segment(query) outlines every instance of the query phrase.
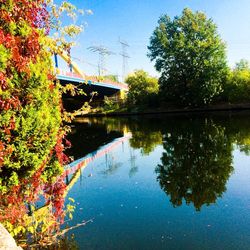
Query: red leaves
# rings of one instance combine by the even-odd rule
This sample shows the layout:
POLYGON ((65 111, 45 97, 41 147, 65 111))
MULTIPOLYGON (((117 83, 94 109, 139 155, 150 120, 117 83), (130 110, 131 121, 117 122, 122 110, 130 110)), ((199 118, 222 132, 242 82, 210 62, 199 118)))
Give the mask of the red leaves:
POLYGON ((2 90, 6 90, 7 88, 6 76, 5 75, 3 72, 0 72, 0 87, 2 90))
POLYGON ((4 39, 3 37, 4 40, 3 45, 7 48, 9 49, 16 46, 17 39, 20 39, 18 38, 15 39, 15 37, 8 33, 9 34, 4 35, 4 39))
POLYGON ((3 30, 0 29, 0 44, 3 44, 5 40, 5 38, 3 30))
POLYGON ((5 144, 4 146, 3 142, 0 141, 0 169, 3 165, 4 161, 4 156, 6 155, 5 148, 5 144))
POLYGON ((63 165, 67 164, 69 161, 69 157, 66 155, 64 153, 65 148, 67 148, 71 147, 71 143, 67 140, 64 138, 64 134, 63 136, 58 138, 55 148, 55 150, 56 156, 60 164, 63 165))
POLYGON ((63 220, 64 212, 63 210, 64 206, 64 196, 66 188, 67 187, 62 177, 60 177, 56 182, 55 184, 51 185, 47 185, 46 189, 46 193, 49 197, 48 202, 52 204, 54 209, 54 213, 55 217, 59 218, 62 220, 63 220))
POLYGON ((40 51, 40 45, 38 41, 39 37, 39 34, 33 29, 32 33, 28 36, 24 44, 24 45, 26 56, 28 56, 34 61, 36 57, 40 51))
POLYGON ((70 141, 66 139, 65 140, 65 144, 66 148, 71 148, 72 145, 70 141))
POLYGON ((20 107, 21 106, 19 98, 16 96, 11 97, 13 98, 4 99, 0 99, 0 111, 3 110, 7 111, 7 110, 11 109, 18 110, 20 107))
MULTIPOLYGON (((68 162, 68 158, 63 152, 65 148, 63 135, 60 130, 56 146, 52 143, 45 148, 51 151, 51 155, 48 156, 45 162, 41 163, 38 160, 35 166, 34 162, 26 164, 20 163, 23 159, 18 155, 16 146, 14 153, 11 145, 15 145, 19 137, 23 140, 19 135, 22 128, 22 122, 17 126, 13 117, 9 120, 6 118, 11 114, 18 116, 22 115, 23 108, 29 111, 29 107, 33 104, 39 111, 40 99, 35 94, 41 89, 54 98, 59 98, 56 91, 53 81, 55 79, 50 68, 41 70, 43 79, 45 71, 47 73, 48 81, 41 81, 39 67, 29 67, 31 63, 41 63, 41 67, 46 67, 44 64, 46 54, 44 49, 40 43, 40 33, 39 29, 43 28, 48 29, 48 13, 44 4, 44 0, 13 0, 13 9, 6 0, 0 0, 0 6, 8 6, 8 12, 0 7, 0 44, 4 46, 3 52, 8 61, 3 65, 4 69, 0 73, 0 90, 4 92, 0 97, 0 112, 7 120, 6 124, 1 126, 0 157, 0 166, 2 173, 8 173, 2 176, 7 176, 3 181, 3 186, 8 187, 8 193, 4 195, 0 196, 0 221, 4 218, 9 219, 12 224, 19 219, 18 215, 21 209, 24 215, 25 211, 25 202, 36 202, 41 191, 45 189, 45 178, 41 178, 41 175, 46 173, 46 164, 52 159, 56 162, 55 166, 58 167, 58 162, 62 165, 68 162), (19 164, 17 168, 10 166, 6 166, 6 162, 7 156, 12 161, 19 164), (15 174, 12 182, 8 182, 8 178, 11 174, 12 170, 15 174), (27 176, 24 175, 23 171, 27 171, 27 176), (24 22, 28 27, 24 27, 24 22), (2 112, 10 110, 12 112, 2 112), (31 173, 35 172, 31 177, 31 173)), ((57 182, 46 188, 51 197, 47 197, 54 207, 55 216, 63 216, 64 197, 64 193, 66 186, 62 177, 59 177, 57 182)), ((47 138, 52 134, 50 127, 46 131, 24 139, 27 147, 23 147, 26 152, 36 153, 40 148, 34 150, 33 144, 36 137, 47 138)), ((69 147, 70 143, 66 141, 66 146, 69 147)), ((54 126, 60 127, 60 122, 54 126)), ((48 179, 52 179, 49 172, 48 179)), ((24 112, 25 116, 30 114, 24 112)), ((48 112, 48 115, 55 114, 48 112)), ((43 97, 43 91, 40 96, 43 97)), ((57 112, 60 110, 56 107, 57 112)))
POLYGON ((7 147, 6 144, 1 141, 0 142, 0 169, 3 165, 4 161, 4 157, 12 153, 13 150, 12 147, 7 147))
POLYGON ((21 73, 25 71, 28 75, 29 73, 29 63, 31 62, 35 63, 38 54, 39 54, 41 47, 38 40, 39 38, 39 34, 34 29, 31 34, 25 38, 18 36, 13 37, 12 35, 8 34, 7 33, 5 42, 6 48, 10 48, 11 50, 13 65, 15 65, 17 71, 21 73))
MULTIPOLYGON (((16 202, 16 203, 13 202, 9 204, 10 205, 3 210, 5 211, 1 211, 0 216, 0 221, 3 221, 8 220, 11 224, 15 224, 17 221, 21 221, 23 218, 23 217, 27 212, 27 211, 26 207, 24 203, 22 205, 19 201, 19 203, 16 202)), ((15 200, 13 196, 13 201, 15 200)))
MULTIPOLYGON (((25 72, 29 75, 29 68, 28 66, 30 62, 35 63, 38 55, 41 49, 39 42, 39 34, 37 30, 39 28, 48 28, 48 21, 49 15, 47 11, 43 0, 29 1, 31 0, 17 0, 13 2, 13 8, 8 11, 0 8, 0 44, 3 44, 6 48, 11 50, 12 58, 12 62, 10 62, 10 66, 15 66, 17 72, 21 73, 25 72), (24 21, 33 29, 25 37, 24 33, 12 35, 9 30, 7 26, 14 22, 14 23, 18 24, 24 21)), ((0 1, 3 5, 7 3, 0 1)))

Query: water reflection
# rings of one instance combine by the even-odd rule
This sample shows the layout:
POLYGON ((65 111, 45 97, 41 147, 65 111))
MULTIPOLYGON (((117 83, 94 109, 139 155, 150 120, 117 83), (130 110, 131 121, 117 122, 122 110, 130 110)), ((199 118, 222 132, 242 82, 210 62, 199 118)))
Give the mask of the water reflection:
MULTIPOLYGON (((105 124, 110 130, 129 131, 133 134, 129 141, 131 149, 132 148, 141 150, 142 155, 149 155, 158 145, 162 145, 164 150, 160 159, 161 163, 156 166, 157 179, 162 189, 168 196, 174 207, 181 206, 184 200, 188 204, 193 204, 196 210, 200 210, 203 205, 209 205, 215 203, 219 197, 221 197, 226 190, 226 184, 233 170, 232 161, 232 152, 235 145, 237 147, 248 155, 250 151, 250 134, 248 128, 250 124, 246 116, 236 114, 230 115, 221 113, 221 115, 214 115, 206 116, 202 115, 182 116, 166 116, 163 120, 161 116, 147 117, 119 118, 121 119, 111 118, 97 119, 99 124, 105 124)), ((129 172, 130 177, 134 176, 138 171, 135 161, 136 156, 130 153, 130 162, 131 168, 129 172)), ((97 120, 90 120, 95 123, 97 120)), ((106 173, 109 174, 109 168, 106 173)))
POLYGON ((107 124, 99 123, 97 119, 92 120, 85 118, 80 118, 77 123, 72 124, 72 132, 68 135, 68 139, 73 146, 66 151, 67 154, 74 157, 74 159, 78 159, 90 153, 94 153, 98 148, 109 143, 118 138, 123 136, 123 132, 119 130, 119 126, 115 129, 110 129, 107 124))
POLYGON ((130 155, 129 160, 130 164, 129 177, 131 178, 136 175, 136 174, 138 171, 138 166, 136 164, 136 155, 135 155, 133 150, 130 150, 130 154, 128 155, 130 155))
POLYGON ((162 135, 160 131, 153 131, 147 130, 149 131, 141 130, 136 130, 138 131, 133 131, 133 135, 131 139, 130 140, 130 146, 133 148, 140 148, 143 155, 149 155, 154 149, 157 145, 161 145, 162 143, 162 135))
MULTIPOLYGON (((102 181, 116 180, 117 181, 112 187, 112 193, 107 196, 102 205, 108 200, 109 195, 122 196, 122 186, 127 184, 124 198, 129 204, 129 196, 127 190, 133 190, 137 196, 135 204, 141 199, 145 201, 146 193, 140 197, 141 192, 149 187, 156 191, 151 187, 156 187, 157 191, 166 193, 164 204, 169 200, 174 207, 186 204, 193 206, 198 212, 206 206, 216 203, 226 190, 228 180, 233 171, 233 154, 235 147, 249 156, 250 152, 250 120, 247 115, 241 115, 236 113, 230 115, 226 114, 205 116, 201 115, 191 116, 159 116, 147 117, 83 119, 80 123, 74 123, 72 133, 69 138, 74 146, 67 153, 77 159, 81 158, 77 166, 73 164, 69 170, 59 175, 57 181, 53 181, 53 185, 48 185, 46 180, 43 176, 43 169, 27 177, 23 176, 19 186, 0 194, 0 220, 6 227, 14 225, 9 231, 15 231, 18 235, 26 237, 27 229, 31 232, 35 230, 43 233, 39 237, 44 237, 53 231, 59 230, 61 219, 65 212, 64 195, 81 177, 81 169, 99 158, 100 169, 96 168, 97 174, 90 178, 81 180, 86 183, 86 179, 95 179, 98 174, 102 177, 92 185, 92 189, 102 181), (142 168, 143 164, 149 163, 147 169, 142 168), (36 210, 37 220, 30 219, 35 215, 36 210), (116 185, 119 185, 120 191, 116 191, 116 185), (148 181, 152 177, 154 185, 148 181), (137 187, 130 187, 134 182, 137 187), (42 198, 41 202, 37 203, 38 198, 42 198), (152 159, 152 164, 147 159, 152 159), (117 147, 120 151, 117 155, 117 147)), ((106 188, 102 193, 105 198, 106 188)), ((69 243, 65 238, 65 246, 69 243)), ((149 203, 145 203, 145 207, 148 207, 149 203)), ((96 192, 100 195, 100 189, 96 192)), ((82 203, 88 200, 83 199, 82 203)))
POLYGON ((157 179, 165 193, 170 196, 170 200, 174 206, 181 206, 184 199, 187 204, 193 204, 198 211, 204 204, 208 205, 216 202, 217 198, 222 196, 226 189, 226 183, 233 169, 232 164, 232 143, 230 139, 225 133, 225 128, 215 124, 211 119, 187 119, 173 124, 171 122, 166 124, 163 134, 163 143, 164 151, 161 160, 162 163, 157 166, 156 171, 158 175, 157 179))
POLYGON ((82 210, 76 209, 75 224, 82 220, 95 217, 94 222, 91 226, 77 230, 76 239, 82 249, 213 249, 249 249, 249 230, 250 220, 248 215, 249 197, 249 182, 250 170, 245 168, 249 159, 240 150, 248 153, 247 147, 250 136, 250 120, 248 115, 241 115, 237 113, 223 115, 219 113, 218 115, 168 116, 161 116, 144 117, 89 119, 88 124, 92 127, 93 135, 100 127, 109 134, 118 132, 122 138, 129 131, 131 135, 120 144, 116 144, 121 138, 112 141, 102 148, 101 143, 96 154, 102 156, 92 163, 83 171, 84 181, 84 186, 77 185, 72 188, 71 196, 81 203, 82 210), (108 146, 111 150, 101 155, 98 152, 104 151, 108 146), (86 177, 93 173, 92 178, 86 177), (118 145, 114 149, 113 144, 118 145))
POLYGON ((106 154, 105 156, 106 160, 105 158, 105 164, 106 166, 104 170, 100 173, 105 176, 111 175, 117 172, 118 170, 122 165, 122 163, 121 162, 117 162, 115 158, 112 154, 106 154))

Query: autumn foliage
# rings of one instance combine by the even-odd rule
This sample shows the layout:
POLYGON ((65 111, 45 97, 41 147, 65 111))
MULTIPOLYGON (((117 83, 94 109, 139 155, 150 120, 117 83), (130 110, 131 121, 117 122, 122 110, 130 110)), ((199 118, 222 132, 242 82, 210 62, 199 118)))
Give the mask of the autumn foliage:
POLYGON ((54 80, 54 74, 47 36, 49 31, 49 14, 44 0, 0 0, 0 115, 0 212, 0 222, 6 221, 12 225, 22 220, 23 211, 27 210, 25 204, 31 203, 37 200, 42 191, 48 190, 58 208, 55 213, 57 216, 61 215, 63 206, 62 191, 66 187, 60 176, 67 158, 63 153, 64 149, 64 133, 62 129, 62 118, 61 95, 58 87, 54 80), (58 189, 59 184, 61 189, 56 193, 58 189))

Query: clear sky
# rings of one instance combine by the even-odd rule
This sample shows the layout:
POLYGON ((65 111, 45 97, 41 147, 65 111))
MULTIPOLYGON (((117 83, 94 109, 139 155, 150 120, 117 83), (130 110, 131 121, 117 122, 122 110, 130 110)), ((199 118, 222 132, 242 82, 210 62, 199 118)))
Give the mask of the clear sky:
POLYGON ((242 58, 250 60, 250 0, 71 0, 70 2, 83 9, 91 9, 94 15, 81 17, 87 24, 85 31, 81 34, 77 40, 78 45, 73 49, 72 54, 81 60, 79 64, 82 69, 88 74, 97 74, 97 69, 98 55, 86 49, 90 46, 103 45, 117 54, 110 56, 106 59, 106 67, 109 71, 108 73, 122 75, 122 58, 119 54, 121 51, 121 46, 118 42, 119 37, 123 40, 127 41, 130 46, 127 51, 131 58, 128 61, 128 71, 130 72, 136 69, 144 69, 153 75, 157 75, 153 64, 146 55, 150 37, 157 24, 160 15, 167 14, 172 17, 180 14, 185 7, 205 12, 207 16, 212 18, 217 25, 220 35, 227 45, 227 52, 229 65, 232 66, 242 58))

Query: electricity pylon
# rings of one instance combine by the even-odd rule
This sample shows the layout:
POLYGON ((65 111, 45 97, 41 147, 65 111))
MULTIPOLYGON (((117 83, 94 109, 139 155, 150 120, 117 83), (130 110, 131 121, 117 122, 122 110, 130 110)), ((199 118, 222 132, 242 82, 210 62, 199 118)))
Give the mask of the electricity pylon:
POLYGON ((105 57, 110 55, 114 55, 115 53, 107 49, 106 47, 102 46, 90 46, 92 47, 88 47, 88 51, 89 50, 92 52, 97 52, 99 54, 98 71, 98 75, 101 76, 102 76, 104 71, 106 71, 105 66, 105 57))
POLYGON ((127 74, 128 62, 128 58, 130 58, 128 54, 127 49, 129 46, 129 44, 125 41, 121 41, 120 37, 119 39, 119 43, 121 44, 122 48, 122 52, 119 54, 121 55, 123 59, 122 66, 122 80, 124 83, 126 75, 127 74))

